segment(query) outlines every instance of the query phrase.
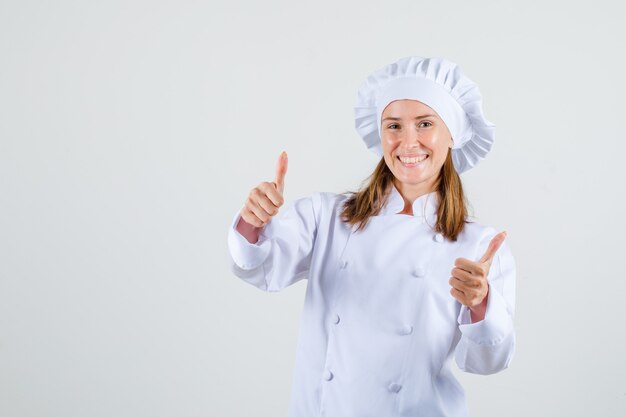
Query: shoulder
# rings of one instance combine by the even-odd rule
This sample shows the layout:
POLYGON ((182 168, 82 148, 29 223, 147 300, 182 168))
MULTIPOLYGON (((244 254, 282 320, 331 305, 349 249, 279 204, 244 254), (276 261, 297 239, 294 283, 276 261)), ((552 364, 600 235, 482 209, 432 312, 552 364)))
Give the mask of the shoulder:
POLYGON ((313 195, 320 200, 322 206, 329 208, 335 208, 343 205, 343 203, 352 195, 348 193, 321 192, 317 192, 313 194, 313 195))
POLYGON ((321 192, 320 192, 318 192, 313 194, 319 201, 320 212, 327 217, 334 217, 340 213, 343 209, 345 202, 350 198, 352 194, 350 193, 321 192))
POLYGON ((300 213, 309 213, 314 217, 317 224, 324 219, 332 218, 341 211, 344 203, 350 196, 350 193, 318 192, 313 192, 313 193, 296 199, 287 204, 288 210, 293 209, 300 213))
MULTIPOLYGON (((463 232, 459 235, 459 239, 461 239, 467 244, 474 246, 476 252, 475 256, 481 257, 483 253, 485 253, 492 239, 501 231, 489 225, 485 225, 471 220, 470 222, 466 223, 463 232)), ((509 244, 510 236, 507 236, 496 253, 496 258, 505 257, 511 259, 513 258, 509 244)))
POLYGON ((319 192, 314 192, 308 196, 298 200, 307 200, 311 204, 317 224, 328 223, 328 222, 332 223, 336 221, 343 209, 344 203, 348 200, 352 193, 319 192))
POLYGON ((482 241, 486 239, 490 239, 498 233, 495 228, 491 226, 482 224, 474 221, 468 221, 465 225, 464 229, 462 233, 464 239, 468 239, 470 241, 482 241))

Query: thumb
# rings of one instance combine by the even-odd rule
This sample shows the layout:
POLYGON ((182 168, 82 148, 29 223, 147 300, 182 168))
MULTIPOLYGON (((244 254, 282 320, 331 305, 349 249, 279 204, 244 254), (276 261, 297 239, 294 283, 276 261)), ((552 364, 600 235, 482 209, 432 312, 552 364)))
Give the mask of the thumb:
POLYGON ((495 254, 505 239, 506 237, 506 231, 502 231, 493 237, 485 253, 482 257, 479 262, 483 263, 487 262, 491 263, 492 260, 495 254))
POLYGON ((288 163, 288 159, 287 154, 284 150, 279 157, 276 168, 276 174, 274 182, 278 191, 283 195, 284 187, 284 179, 287 171, 288 163))

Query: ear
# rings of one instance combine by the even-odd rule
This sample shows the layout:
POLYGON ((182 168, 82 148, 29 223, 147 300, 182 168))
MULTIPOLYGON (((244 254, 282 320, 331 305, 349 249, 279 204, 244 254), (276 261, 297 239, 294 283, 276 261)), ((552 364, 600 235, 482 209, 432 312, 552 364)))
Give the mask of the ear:
POLYGON ((449 147, 451 150, 454 144, 454 140, 451 136, 450 141, 450 145, 449 147))

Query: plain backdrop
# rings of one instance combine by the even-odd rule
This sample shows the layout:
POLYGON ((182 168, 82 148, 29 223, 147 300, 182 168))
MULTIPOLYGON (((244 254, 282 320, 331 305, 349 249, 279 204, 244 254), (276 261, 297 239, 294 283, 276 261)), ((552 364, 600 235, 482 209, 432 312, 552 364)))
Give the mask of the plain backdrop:
POLYGON ((505 231, 517 263, 516 354, 509 369, 485 377, 455 370, 467 393, 470 416, 626 416, 626 315, 624 154, 625 32, 621 2, 539 1, 245 1, 0 1, 0 6, 0 417, 169 416, 277 417, 286 415, 306 280, 277 293, 266 293, 238 279, 228 270, 227 227, 254 185, 273 180, 276 161, 282 149, 290 155, 284 195, 288 202, 316 191, 341 192, 357 189, 378 162, 354 130, 353 105, 357 88, 371 72, 407 55, 438 56, 454 61, 481 87, 486 117, 496 125, 496 142, 487 159, 461 176, 477 222, 505 231))

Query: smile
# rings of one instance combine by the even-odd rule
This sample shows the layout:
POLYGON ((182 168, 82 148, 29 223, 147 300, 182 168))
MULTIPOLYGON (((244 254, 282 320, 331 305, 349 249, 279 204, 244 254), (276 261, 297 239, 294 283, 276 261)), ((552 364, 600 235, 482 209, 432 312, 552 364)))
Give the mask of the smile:
POLYGON ((398 156, 397 158, 401 161, 404 166, 415 166, 420 163, 427 159, 430 156, 426 154, 427 155, 422 155, 414 157, 404 157, 398 156))

